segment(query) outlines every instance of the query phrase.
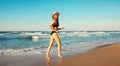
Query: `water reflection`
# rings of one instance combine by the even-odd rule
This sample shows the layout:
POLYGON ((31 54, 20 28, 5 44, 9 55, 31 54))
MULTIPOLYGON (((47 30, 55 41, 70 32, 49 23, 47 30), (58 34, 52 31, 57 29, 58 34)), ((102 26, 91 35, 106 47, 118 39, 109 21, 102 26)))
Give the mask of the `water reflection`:
POLYGON ((59 58, 57 63, 60 64, 62 61, 63 63, 64 58, 59 58))
MULTIPOLYGON (((52 66, 51 61, 52 60, 54 60, 54 58, 52 58, 48 57, 47 59, 46 57, 46 66, 52 66)), ((64 58, 60 58, 56 60, 59 60, 55 63, 53 64, 61 64, 59 63, 63 62, 64 58)))
POLYGON ((48 57, 46 59, 46 66, 51 66, 50 60, 52 59, 48 57))

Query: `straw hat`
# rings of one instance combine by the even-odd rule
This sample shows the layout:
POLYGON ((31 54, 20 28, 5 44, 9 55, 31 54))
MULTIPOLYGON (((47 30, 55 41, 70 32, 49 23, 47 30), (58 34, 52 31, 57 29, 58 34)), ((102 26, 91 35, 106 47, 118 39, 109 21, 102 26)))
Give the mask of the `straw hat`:
POLYGON ((52 17, 52 19, 54 15, 58 15, 59 17, 59 12, 53 12, 52 17))

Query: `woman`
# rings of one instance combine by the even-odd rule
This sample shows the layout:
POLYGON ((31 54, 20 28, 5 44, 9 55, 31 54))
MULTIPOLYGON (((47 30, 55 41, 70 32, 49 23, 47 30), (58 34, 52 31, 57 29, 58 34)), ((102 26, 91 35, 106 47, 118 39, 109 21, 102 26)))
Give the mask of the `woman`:
POLYGON ((46 56, 46 58, 49 58, 51 48, 53 45, 54 41, 56 41, 58 45, 58 57, 63 58, 62 54, 61 53, 61 43, 60 39, 58 35, 58 30, 64 30, 64 27, 60 28, 58 28, 59 26, 59 12, 54 12, 52 16, 53 21, 52 22, 49 27, 51 31, 50 38, 50 44, 49 44, 46 56))

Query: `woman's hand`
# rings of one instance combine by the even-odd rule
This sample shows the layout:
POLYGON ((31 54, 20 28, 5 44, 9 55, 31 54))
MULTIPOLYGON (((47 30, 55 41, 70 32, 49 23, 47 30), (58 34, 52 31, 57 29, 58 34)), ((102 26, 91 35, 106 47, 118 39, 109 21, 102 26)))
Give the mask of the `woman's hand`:
POLYGON ((64 30, 66 28, 62 27, 61 30, 64 30))

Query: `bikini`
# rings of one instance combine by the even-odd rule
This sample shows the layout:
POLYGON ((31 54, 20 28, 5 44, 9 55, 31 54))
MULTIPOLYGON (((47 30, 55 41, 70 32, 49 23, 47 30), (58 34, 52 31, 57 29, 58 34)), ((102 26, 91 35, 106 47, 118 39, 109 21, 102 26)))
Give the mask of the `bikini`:
MULTIPOLYGON (((60 23, 56 22, 52 25, 53 27, 54 29, 55 27, 58 28, 59 24, 60 23)), ((50 35, 53 35, 51 34, 56 33, 56 31, 51 31, 50 35)))

